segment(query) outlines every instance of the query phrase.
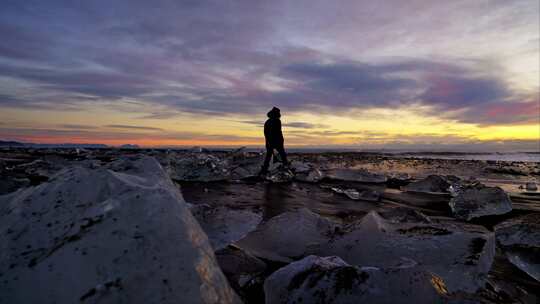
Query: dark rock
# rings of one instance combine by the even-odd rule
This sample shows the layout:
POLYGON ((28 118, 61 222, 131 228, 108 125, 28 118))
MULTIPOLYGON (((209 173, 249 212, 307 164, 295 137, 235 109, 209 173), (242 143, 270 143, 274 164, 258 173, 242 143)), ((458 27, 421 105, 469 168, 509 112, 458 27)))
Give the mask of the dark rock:
POLYGON ((505 250, 505 254, 509 261, 514 265, 526 273, 531 277, 540 282, 540 248, 529 248, 515 247, 513 248, 509 248, 505 250))
POLYGON ((257 176, 258 172, 260 169, 250 170, 248 168, 240 167, 235 167, 235 168, 231 170, 231 178, 234 180, 239 180, 252 178, 256 176, 257 176))
POLYGON ((242 150, 236 150, 228 155, 227 158, 231 173, 231 179, 236 180, 249 179, 257 176, 259 173, 264 160, 264 154, 256 153, 248 153, 242 150))
POLYGON ((373 202, 377 202, 380 200, 380 196, 381 196, 379 192, 374 190, 362 190, 360 193, 360 198, 358 199, 373 202))
POLYGON ((485 171, 489 173, 493 173, 511 175, 517 175, 526 176, 529 174, 523 170, 522 169, 510 166, 489 166, 484 169, 485 171))
POLYGON ((358 182, 367 183, 384 183, 387 181, 387 177, 385 175, 373 173, 368 171, 364 169, 334 169, 326 171, 326 177, 330 179, 344 181, 358 182))
POLYGON ((527 215, 505 221, 495 226, 495 234, 498 241, 510 262, 520 269, 528 274, 536 280, 540 282, 540 214, 536 213, 532 213, 527 215))
POLYGON ((300 181, 304 182, 315 183, 321 181, 324 177, 324 173, 320 170, 310 163, 306 163, 297 161, 293 161, 290 166, 293 173, 294 171, 294 179, 300 181))
POLYGON ((213 208, 210 205, 206 204, 195 204, 187 203, 186 201, 186 205, 194 217, 195 219, 202 218, 203 218, 206 213, 211 212, 209 211, 213 208))
POLYGON ((313 164, 304 162, 298 161, 295 160, 290 163, 290 168, 295 174, 308 172, 309 171, 313 169, 313 164))
POLYGON ((195 205, 192 209, 192 213, 199 223, 204 231, 207 235, 214 250, 218 250, 244 237, 246 234, 255 229, 262 219, 262 215, 246 210, 237 210, 221 207, 212 208, 208 206, 198 207, 202 205, 195 205))
POLYGON ((290 182, 293 180, 294 176, 293 172, 287 168, 284 167, 280 165, 270 171, 266 176, 266 180, 267 180, 274 183, 285 183, 290 182))
POLYGON ((392 209, 379 212, 380 216, 386 220, 393 223, 423 223, 427 224, 432 222, 429 217, 420 212, 410 208, 402 207, 392 208, 392 209))
POLYGON ((484 216, 499 215, 507 213, 512 210, 512 203, 509 196, 500 187, 487 187, 481 184, 475 184, 475 185, 463 187, 455 193, 455 197, 451 199, 449 204, 455 217, 460 219, 467 220, 484 216))
POLYGON ((360 266, 371 266, 388 268, 400 266, 405 261, 416 261, 419 269, 428 271, 443 279, 450 292, 459 291, 473 292, 482 286, 491 265, 495 251, 494 235, 481 226, 453 223, 440 224, 436 223, 425 223, 415 220, 403 223, 398 220, 393 222, 384 219, 376 212, 372 211, 365 216, 360 223, 344 228, 344 232, 339 235, 335 235, 329 242, 321 246, 317 254, 322 256, 337 255, 350 264, 360 266))
POLYGON ((506 247, 511 246, 540 247, 540 214, 536 213, 531 213, 523 216, 510 219, 495 226, 496 237, 499 244, 506 247))
POLYGON ((359 200, 360 198, 360 193, 355 189, 344 189, 337 187, 331 187, 330 189, 334 192, 339 194, 343 194, 349 198, 353 200, 359 200))
POLYGON ((404 187, 403 188, 404 191, 418 192, 433 193, 448 193, 448 190, 451 184, 447 179, 441 176, 437 175, 430 175, 425 178, 421 180, 411 183, 404 187))
POLYGON ((312 163, 303 162, 299 161, 292 161, 290 165, 290 169, 295 174, 295 180, 304 182, 315 183, 320 181, 325 177, 324 173, 320 169, 320 168, 316 166, 312 163))
POLYGON ((363 200, 367 201, 376 202, 380 200, 380 193, 374 190, 361 190, 361 191, 354 189, 344 189, 337 187, 331 187, 331 190, 335 192, 335 193, 342 194, 346 195, 347 197, 353 200, 363 200))
POLYGON ((26 178, 18 178, 13 176, 5 175, 5 174, 1 177, 0 182, 0 195, 2 195, 17 191, 19 189, 25 188, 30 186, 32 184, 31 183, 30 179, 26 178))
POLYGON ((46 183, 11 194, 0 197, 0 232, 0 243, 3 251, 0 257, 0 272, 3 278, 0 283, 1 303, 37 303, 45 301, 59 303, 97 302, 112 303, 177 303, 179 299, 187 303, 239 303, 238 299, 218 266, 207 238, 187 208, 180 193, 154 158, 145 158, 134 161, 128 171, 113 171, 105 168, 93 169, 78 167, 66 168, 46 183), (28 292, 29 286, 40 286, 28 292))
POLYGON ((169 173, 172 179, 180 181, 198 181, 202 182, 221 181, 229 179, 231 174, 228 162, 214 155, 201 152, 197 152, 184 155, 177 156, 170 159, 169 173))
POLYGON ((537 185, 535 184, 537 183, 530 182, 528 183, 526 183, 525 188, 528 191, 537 191, 538 189, 537 185))
POLYGON ((412 179, 411 176, 407 173, 393 173, 389 175, 388 174, 386 185, 387 183, 388 187, 395 188, 399 188, 406 185, 410 183, 412 179))
POLYGON ((267 304, 288 303, 435 303, 442 302, 448 292, 446 288, 444 280, 428 272, 414 268, 381 269, 373 267, 357 267, 349 265, 337 256, 321 257, 311 255, 278 270, 265 280, 264 287, 267 304))
POLYGON ((241 285, 243 280, 242 276, 253 276, 261 273, 266 270, 266 265, 263 261, 235 246, 231 245, 216 251, 215 255, 221 268, 226 275, 234 277, 239 280, 239 285, 241 285))
POLYGON ((237 246, 258 257, 266 260, 289 263, 295 259, 308 255, 312 252, 316 252, 321 244, 326 243, 338 225, 304 208, 298 210, 281 214, 272 218, 258 227, 255 231, 250 232, 247 236, 236 243, 237 246))
POLYGON ((246 302, 252 302, 260 299, 260 293, 262 292, 265 272, 267 268, 266 264, 261 260, 237 247, 231 245, 215 252, 216 258, 222 270, 233 288, 246 302))
POLYGON ((50 161, 46 161, 38 159, 31 162, 15 166, 15 170, 23 171, 25 175, 30 176, 41 176, 47 178, 51 178, 55 174, 61 170, 65 165, 61 162, 55 163, 50 161))
POLYGON ((323 172, 320 170, 315 168, 307 172, 304 172, 295 174, 295 179, 299 181, 312 183, 316 183, 322 180, 325 176, 323 172))

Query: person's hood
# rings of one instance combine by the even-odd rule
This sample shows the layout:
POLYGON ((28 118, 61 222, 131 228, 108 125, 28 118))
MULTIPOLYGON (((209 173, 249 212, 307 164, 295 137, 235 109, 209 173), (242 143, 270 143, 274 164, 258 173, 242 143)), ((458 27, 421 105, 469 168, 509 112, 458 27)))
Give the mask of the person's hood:
POLYGON ((279 118, 281 117, 280 110, 279 108, 275 107, 273 107, 267 114, 268 118, 279 118))

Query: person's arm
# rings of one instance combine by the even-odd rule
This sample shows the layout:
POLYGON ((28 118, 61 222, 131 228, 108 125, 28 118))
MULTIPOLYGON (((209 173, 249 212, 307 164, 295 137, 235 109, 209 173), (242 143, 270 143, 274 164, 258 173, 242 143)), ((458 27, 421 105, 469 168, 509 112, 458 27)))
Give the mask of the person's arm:
POLYGON ((269 121, 267 120, 264 125, 264 131, 265 139, 268 140, 268 138, 270 135, 270 130, 269 121))
POLYGON ((283 139, 283 135, 282 130, 281 120, 278 119, 276 124, 276 128, 278 132, 277 132, 278 134, 280 139, 283 139))

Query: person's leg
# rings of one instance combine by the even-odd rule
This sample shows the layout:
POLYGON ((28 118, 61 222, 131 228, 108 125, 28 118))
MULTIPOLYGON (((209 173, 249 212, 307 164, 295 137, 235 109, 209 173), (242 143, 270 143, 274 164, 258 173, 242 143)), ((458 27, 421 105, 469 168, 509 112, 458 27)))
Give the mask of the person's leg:
POLYGON ((289 164, 287 160, 287 156, 283 145, 280 146, 275 149, 279 152, 279 153, 283 164, 287 166, 289 164))
POLYGON ((266 174, 268 170, 269 164, 273 154, 273 148, 268 146, 266 146, 266 153, 264 163, 261 170, 261 174, 266 174))

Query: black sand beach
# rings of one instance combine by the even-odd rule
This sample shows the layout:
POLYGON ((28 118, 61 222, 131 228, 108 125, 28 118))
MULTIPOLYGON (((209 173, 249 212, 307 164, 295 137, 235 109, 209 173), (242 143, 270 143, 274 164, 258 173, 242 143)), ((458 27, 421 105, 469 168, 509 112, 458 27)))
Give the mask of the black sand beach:
MULTIPOLYGON (((435 276, 435 298, 431 294, 419 291, 427 299, 439 299, 454 303, 535 303, 539 298, 538 265, 538 218, 540 214, 540 192, 536 190, 540 177, 539 163, 530 162, 421 158, 399 155, 345 152, 325 153, 292 153, 290 171, 275 163, 266 177, 256 176, 262 160, 261 153, 242 150, 225 151, 189 150, 49 149, 3 149, 0 154, 2 180, 0 189, 7 200, 25 190, 46 185, 68 168, 81 167, 96 171, 100 168, 121 172, 126 171, 142 157, 150 156, 156 159, 179 190, 192 213, 208 236, 217 260, 230 285, 245 303, 275 302, 272 296, 280 293, 275 276, 293 273, 292 279, 299 279, 287 265, 313 263, 320 266, 308 268, 303 273, 311 283, 300 283, 287 293, 290 301, 304 297, 313 297, 311 288, 344 299, 365 299, 394 300, 400 289, 407 294, 419 286, 372 286, 368 288, 388 288, 380 298, 372 294, 363 298, 355 294, 354 289, 365 289, 360 281, 349 282, 345 291, 331 290, 332 283, 342 283, 348 279, 331 276, 334 267, 353 267, 350 271, 364 273, 373 267, 377 269, 412 269, 435 276), (340 257, 336 265, 324 269, 330 260, 316 260, 326 256, 340 257), (325 284, 313 280, 312 275, 326 277, 325 284)), ((3 278, 9 277, 10 270, 16 257, 10 256, 0 264, 3 278)), ((1 216, 7 219, 11 213, 5 209, 1 216)), ((3 289, 10 285, 6 278, 3 289)), ((392 282, 392 278, 384 278, 384 282, 392 282)))

